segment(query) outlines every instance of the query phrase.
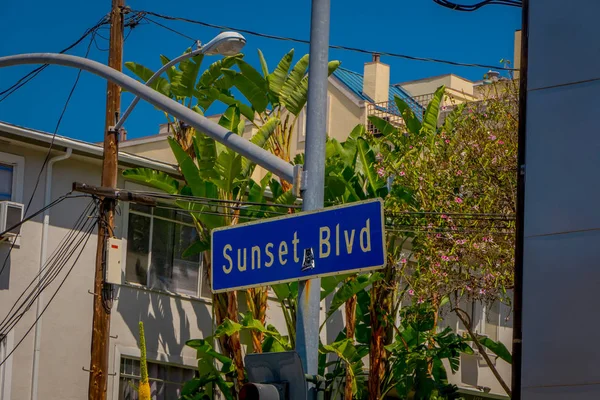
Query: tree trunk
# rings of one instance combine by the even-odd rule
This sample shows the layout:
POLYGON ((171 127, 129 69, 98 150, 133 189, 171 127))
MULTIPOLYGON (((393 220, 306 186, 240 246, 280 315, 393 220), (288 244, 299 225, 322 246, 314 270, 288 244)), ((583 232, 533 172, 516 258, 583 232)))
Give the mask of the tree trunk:
POLYGON ((369 371, 368 386, 370 399, 378 400, 381 396, 381 386, 385 371, 385 365, 387 357, 387 353, 384 346, 390 342, 388 325, 390 316, 391 316, 395 283, 393 267, 394 263, 390 261, 384 271, 384 279, 374 283, 371 292, 370 318, 371 328, 371 333, 369 355, 369 371))
MULTIPOLYGON (((238 332, 230 337, 222 336, 218 339, 222 354, 232 359, 236 369, 236 378, 232 392, 235 395, 245 380, 245 370, 242 356, 241 345, 238 332)), ((216 324, 218 326, 222 324, 227 318, 234 322, 238 322, 238 305, 237 292, 232 292, 213 294, 213 301, 216 324)), ((209 252, 204 252, 203 257, 207 267, 207 277, 210 282, 211 272, 211 258, 209 252)))
MULTIPOLYGON (((247 306, 253 317, 255 319, 261 322, 264 327, 266 319, 267 299, 268 288, 264 287, 248 289, 246 294, 247 306)), ((258 331, 252 330, 251 334, 254 353, 262 353, 262 343, 264 338, 264 334, 258 331)))
MULTIPOLYGON (((346 337, 353 340, 355 335, 356 323, 356 318, 357 296, 355 295, 346 301, 345 307, 346 329, 346 337)), ((346 377, 344 389, 344 400, 352 400, 352 379, 351 374, 347 372, 346 377)), ((354 279, 353 277, 348 279, 354 279)), ((351 368, 348 365, 347 368, 351 368)))

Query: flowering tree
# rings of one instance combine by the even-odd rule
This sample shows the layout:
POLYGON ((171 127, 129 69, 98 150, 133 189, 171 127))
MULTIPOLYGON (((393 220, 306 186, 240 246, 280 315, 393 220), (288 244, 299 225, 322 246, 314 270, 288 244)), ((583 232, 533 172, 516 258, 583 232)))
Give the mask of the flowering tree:
POLYGON ((517 111, 518 103, 517 83, 504 81, 500 84, 490 86, 480 101, 466 104, 456 104, 448 110, 441 106, 445 88, 438 89, 421 122, 400 99, 396 99, 407 126, 398 129, 378 117, 370 117, 371 122, 383 133, 383 138, 378 140, 381 149, 378 172, 381 176, 391 176, 396 184, 405 189, 404 196, 390 196, 385 203, 390 231, 410 237, 412 241, 411 259, 414 263, 411 269, 403 269, 403 279, 407 282, 409 295, 418 303, 431 302, 438 314, 442 304, 450 301, 461 320, 466 316, 457 307, 460 298, 475 299, 490 302, 497 300, 508 301, 507 290, 513 287, 514 245, 514 217, 516 202, 517 111), (441 124, 439 112, 447 115, 441 124))

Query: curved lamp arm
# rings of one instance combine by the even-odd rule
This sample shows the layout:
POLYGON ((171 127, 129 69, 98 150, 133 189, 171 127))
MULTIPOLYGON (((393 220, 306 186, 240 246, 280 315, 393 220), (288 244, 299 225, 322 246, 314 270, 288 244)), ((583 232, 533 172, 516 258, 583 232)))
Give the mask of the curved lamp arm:
POLYGON ((34 64, 47 64, 67 66, 87 71, 104 78, 114 83, 183 121, 203 133, 273 173, 283 179, 294 184, 296 194, 300 189, 300 180, 293 178, 302 176, 300 166, 293 166, 269 152, 201 115, 128 76, 105 65, 89 59, 65 54, 45 53, 26 54, 0 57, 0 68, 17 65, 34 64))
MULTIPOLYGON (((220 54, 225 56, 238 54, 245 44, 247 40, 242 35, 237 32, 223 32, 201 47, 198 43, 198 49, 181 55, 164 65, 149 78, 145 85, 149 86, 164 72, 173 66, 184 60, 195 56, 201 54, 213 55, 220 54)), ((114 128, 117 132, 122 127, 125 121, 139 102, 140 97, 136 96, 122 115, 116 124, 114 128)))
MULTIPOLYGON (((199 48, 189 53, 186 53, 181 55, 164 65, 151 76, 145 84, 146 86, 150 87, 153 82, 164 72, 173 66, 184 60, 195 56, 204 53, 203 48, 199 48)), ((117 131, 121 128, 133 110, 140 101, 140 97, 136 96, 122 115, 113 128, 117 131)))

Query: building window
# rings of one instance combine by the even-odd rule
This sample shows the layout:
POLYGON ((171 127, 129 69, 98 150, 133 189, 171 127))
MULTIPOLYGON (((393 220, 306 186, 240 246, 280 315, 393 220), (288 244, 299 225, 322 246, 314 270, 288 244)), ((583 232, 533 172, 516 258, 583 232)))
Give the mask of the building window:
POLYGON ((22 192, 24 184, 23 180, 24 168, 24 158, 22 157, 7 153, 0 152, 0 201, 12 201, 22 203, 22 192))
MULTIPOLYGON (((152 400, 168 400, 180 398, 182 388, 185 383, 198 375, 195 369, 186 368, 151 362, 147 362, 150 388, 152 400)), ((119 400, 138 400, 137 388, 141 379, 140 362, 138 359, 128 358, 121 358, 119 386, 119 400)))
POLYGON ((0 163, 0 201, 8 201, 12 200, 13 192, 13 184, 14 166, 0 163))
POLYGON ((198 239, 198 235, 190 215, 186 212, 174 209, 156 208, 131 203, 129 209, 127 232, 127 246, 125 278, 127 282, 144 286, 153 289, 198 297, 199 296, 210 297, 210 290, 204 278, 201 253, 185 258, 182 253, 198 239))

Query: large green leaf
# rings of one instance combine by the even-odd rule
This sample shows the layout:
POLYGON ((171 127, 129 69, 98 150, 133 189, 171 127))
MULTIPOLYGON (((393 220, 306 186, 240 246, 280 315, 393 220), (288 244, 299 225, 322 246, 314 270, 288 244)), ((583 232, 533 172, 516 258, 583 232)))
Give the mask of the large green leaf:
POLYGON ((477 337, 480 343, 491 351, 495 354, 500 358, 510 364, 512 364, 512 356, 508 350, 503 343, 494 341, 486 336, 478 336, 477 337))
POLYGON ((170 194, 175 194, 179 193, 179 182, 175 179, 166 173, 147 168, 135 168, 131 169, 123 170, 122 174, 125 179, 137 182, 154 187, 155 188, 170 194))
POLYGON ((378 272, 375 272, 371 274, 362 274, 353 279, 348 280, 342 284, 342 285, 336 292, 333 298, 325 319, 322 325, 323 326, 330 317, 335 312, 348 300, 362 290, 373 283, 383 278, 382 274, 378 272))
POLYGON ((269 71, 267 63, 265 58, 261 50, 259 48, 258 50, 258 54, 261 66, 262 71, 265 78, 266 79, 268 79, 269 71))
MULTIPOLYGON (((154 75, 153 71, 140 64, 133 62, 126 62, 124 66, 128 69, 145 83, 154 75)), ((151 88, 164 95, 170 97, 171 91, 171 86, 167 80, 162 77, 158 77, 150 86, 151 88)))
POLYGON ((359 138, 357 141, 358 156, 357 169, 360 173, 364 175, 372 196, 376 196, 380 189, 385 186, 385 182, 378 176, 375 170, 376 159, 373 151, 368 142, 364 138, 359 138))
POLYGON ((194 150, 196 154, 196 158, 198 165, 198 171, 201 178, 207 180, 218 179, 219 176, 215 169, 216 160, 217 158, 215 141, 204 134, 197 131, 193 139, 194 150))
POLYGON ((198 55, 191 58, 186 59, 180 62, 179 67, 182 72, 181 78, 177 84, 172 84, 171 89, 174 94, 179 97, 190 98, 190 99, 194 96, 196 84, 198 77, 201 65, 203 59, 203 55, 198 55))
POLYGON ((232 132, 240 135, 244 133, 238 131, 240 124, 241 119, 240 118, 240 109, 235 105, 230 105, 220 118, 218 124, 232 132))
POLYGON ((239 54, 237 55, 225 57, 222 59, 214 62, 203 72, 198 81, 197 89, 209 87, 221 77, 223 69, 229 68, 235 64, 236 60, 240 59, 244 55, 239 54))
POLYGON ((202 196, 204 181, 200 176, 198 168, 190 156, 186 153, 175 139, 169 137, 167 140, 177 161, 186 182, 190 188, 194 196, 202 196))
MULTIPOLYGON (((182 72, 175 67, 176 66, 172 66, 165 71, 167 75, 168 79, 170 83, 177 83, 179 82, 181 78, 182 72)), ((160 55, 161 63, 162 61, 163 66, 169 63, 171 60, 167 57, 163 55, 160 55)))
MULTIPOLYGON (((290 73, 287 77, 282 87, 280 92, 280 96, 284 101, 284 105, 288 106, 285 102, 294 92, 298 91, 303 79, 306 74, 308 68, 309 62, 309 55, 307 54, 302 57, 295 65, 290 73)), ((288 108, 294 115, 298 114, 288 108)))
POLYGON ((370 294, 365 290, 357 292, 357 304, 355 313, 356 323, 355 338, 358 343, 366 344, 370 343, 371 334, 370 311, 369 306, 371 302, 370 294))
POLYGON ((329 345, 321 344, 319 351, 321 353, 333 353, 346 364, 348 368, 346 370, 351 377, 352 391, 353 395, 357 393, 358 389, 356 377, 356 371, 355 364, 359 362, 361 367, 362 365, 356 349, 351 339, 342 339, 344 340, 337 341, 329 345))
POLYGON ((236 182, 240 175, 242 166, 241 161, 242 157, 238 154, 231 150, 228 149, 219 153, 217 158, 216 167, 215 165, 216 170, 222 178, 219 182, 215 182, 221 189, 228 193, 232 193, 236 182))
MULTIPOLYGON (((280 123, 279 119, 275 117, 271 117, 270 119, 265 122, 251 138, 250 141, 259 147, 264 148, 269 144, 269 139, 280 123)), ((246 158, 242 158, 242 166, 241 177, 247 177, 252 173, 253 167, 255 164, 246 158)))
POLYGON ((236 62, 239 68, 242 75, 243 75, 251 81, 265 93, 268 89, 267 81, 255 68, 241 59, 237 59, 236 62))
POLYGON ((186 248, 182 254, 183 259, 184 258, 188 258, 194 255, 199 254, 205 251, 210 250, 210 243, 207 241, 198 240, 191 244, 187 249, 186 248))
POLYGON ((266 91, 262 90, 260 86, 242 73, 235 74, 234 85, 242 94, 248 101, 256 112, 260 113, 264 112, 269 102, 266 91))
POLYGON ((380 117, 372 115, 367 117, 370 123, 386 138, 391 135, 398 136, 398 129, 388 121, 380 117))
POLYGON ((417 117, 415 116, 414 112, 406 102, 397 96, 395 96, 394 100, 398 109, 404 120, 407 128, 410 133, 414 134, 418 134, 422 128, 421 123, 417 117))
MULTIPOLYGON (((308 87, 308 75, 305 75, 301 80, 300 84, 297 85, 295 90, 282 97, 282 102, 287 110, 294 115, 298 115, 306 104, 307 99, 308 87)), ((339 61, 331 61, 328 65, 328 75, 330 75, 339 67, 340 63, 339 61)))
POLYGON ((282 57, 274 71, 268 75, 267 79, 270 92, 273 98, 280 99, 281 94, 280 93, 289 71, 295 50, 291 49, 287 54, 282 57))
POLYGON ((209 88, 210 94, 225 104, 230 106, 235 104, 240 110, 241 114, 245 116, 249 121, 253 121, 255 113, 252 108, 229 95, 225 93, 221 92, 215 88, 209 88))
POLYGON ((440 86, 436 91, 432 99, 428 105, 424 115, 422 127, 426 132, 432 134, 436 132, 437 128, 440 106, 442 101, 445 94, 445 86, 440 86))
POLYGON ((337 275, 329 276, 321 278, 321 291, 320 296, 321 302, 328 296, 333 293, 339 284, 348 278, 352 274, 344 274, 342 275, 337 275))

